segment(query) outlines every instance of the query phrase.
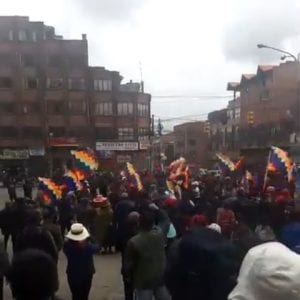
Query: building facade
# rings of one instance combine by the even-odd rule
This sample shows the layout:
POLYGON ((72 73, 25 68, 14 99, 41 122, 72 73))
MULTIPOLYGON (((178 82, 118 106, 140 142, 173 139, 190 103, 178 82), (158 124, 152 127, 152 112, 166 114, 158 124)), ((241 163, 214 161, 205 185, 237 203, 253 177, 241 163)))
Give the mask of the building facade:
POLYGON ((106 146, 98 147, 100 156, 112 161, 117 159, 117 153, 132 153, 138 157, 140 153, 147 150, 149 145, 142 140, 149 140, 150 130, 150 107, 151 95, 143 93, 140 84, 131 82, 125 85, 121 84, 122 78, 118 72, 109 71, 102 67, 90 67, 88 63, 88 41, 84 33, 81 40, 66 40, 61 36, 56 35, 53 27, 47 26, 42 22, 31 22, 28 17, 12 17, 0 17, 0 164, 14 163, 18 165, 21 161, 29 167, 35 165, 35 173, 40 174, 50 168, 61 165, 68 155, 70 149, 82 146, 88 146, 97 150, 96 145, 102 142, 110 142, 106 146), (114 143, 124 143, 117 147, 113 148, 114 143), (34 164, 35 160, 41 163, 34 164))
POLYGON ((202 121, 193 122, 185 123, 175 126, 174 127, 174 154, 175 158, 184 157, 188 159, 189 163, 192 167, 199 168, 199 167, 206 168, 209 164, 208 146, 209 138, 207 133, 205 129, 206 122, 202 121))

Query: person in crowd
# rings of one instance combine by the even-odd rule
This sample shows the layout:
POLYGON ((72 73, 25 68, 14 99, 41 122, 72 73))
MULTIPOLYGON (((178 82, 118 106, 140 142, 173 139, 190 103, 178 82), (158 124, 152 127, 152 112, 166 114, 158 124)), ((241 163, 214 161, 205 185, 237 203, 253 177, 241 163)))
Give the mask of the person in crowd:
POLYGON ((112 240, 113 212, 111 208, 110 204, 107 198, 102 196, 103 195, 98 195, 93 201, 95 208, 96 213, 95 216, 94 230, 95 238, 98 244, 101 245, 103 254, 112 253, 112 240))
POLYGON ((57 217, 56 213, 53 209, 47 208, 49 209, 44 209, 43 214, 43 226, 42 224, 43 229, 49 232, 52 236, 56 246, 56 248, 58 252, 62 249, 63 245, 63 238, 61 233, 61 229, 57 222, 57 217))
POLYGON ((8 243, 10 237, 12 233, 12 228, 14 225, 15 220, 12 217, 12 206, 11 202, 6 202, 5 205, 4 210, 3 208, 0 212, 0 225, 1 231, 3 235, 4 239, 4 247, 6 251, 8 243))
POLYGON ((7 188, 10 201, 15 201, 17 199, 16 188, 16 179, 14 177, 10 176, 9 175, 7 182, 6 181, 6 186, 7 188))
POLYGON ((166 284, 171 294, 173 300, 196 300, 200 299, 219 300, 225 300, 235 285, 235 279, 240 265, 237 256, 237 249, 229 240, 219 233, 213 230, 203 227, 198 227, 193 229, 172 245, 169 253, 166 274, 166 284))
POLYGON ((163 234, 160 229, 154 226, 154 219, 153 212, 149 211, 142 211, 140 217, 140 232, 128 241, 125 253, 125 256, 123 268, 123 275, 129 279, 127 280, 132 280, 134 287, 135 299, 139 300, 152 299, 153 297, 157 300, 166 300, 170 298, 164 283, 164 274, 166 265, 165 248, 165 240, 163 234))
POLYGON ((33 179, 29 177, 25 177, 23 184, 24 198, 32 199, 33 180, 33 179))
POLYGON ((133 300, 134 294, 134 288, 132 280, 132 275, 128 276, 123 271, 125 259, 125 252, 128 241, 133 237, 138 234, 139 228, 139 221, 140 215, 138 212, 134 211, 130 213, 129 213, 126 224, 125 225, 124 236, 122 236, 122 241, 120 241, 120 247, 122 262, 121 272, 122 274, 124 286, 124 290, 125 300, 133 300))
POLYGON ((90 232, 93 230, 95 214, 95 211, 90 204, 89 199, 90 198, 78 198, 78 203, 76 208, 75 209, 76 216, 77 218, 77 222, 83 224, 90 232))
POLYGON ((230 204, 225 202, 224 201, 223 207, 220 207, 217 211, 217 218, 216 223, 220 226, 222 230, 222 234, 229 238, 230 238, 236 224, 235 214, 231 208, 230 204))
POLYGON ((124 238, 124 235, 126 235, 125 229, 125 225, 127 221, 127 218, 130 212, 134 211, 135 207, 135 203, 131 200, 129 199, 128 195, 129 194, 124 192, 121 196, 120 200, 116 206, 114 212, 114 224, 115 230, 116 246, 116 250, 120 251, 120 244, 124 238))
POLYGON ((267 218, 262 218, 261 222, 257 225, 255 229, 255 233, 259 239, 263 242, 269 242, 277 240, 274 232, 269 223, 267 218))
POLYGON ((93 276, 95 272, 95 269, 93 257, 94 254, 99 251, 99 247, 94 245, 90 243, 89 239, 90 235, 86 228, 82 224, 78 223, 74 223, 66 236, 67 240, 64 246, 64 252, 67 258, 67 269, 66 271, 68 279, 69 286, 71 291, 73 300, 87 300, 88 298, 92 283, 93 276))
POLYGON ((58 207, 59 215, 59 222, 61 229, 62 234, 64 237, 66 229, 68 231, 69 231, 71 227, 72 221, 74 218, 74 205, 76 198, 74 192, 68 192, 67 194, 63 196, 59 203, 58 207))
POLYGON ((7 280, 10 286, 14 300, 46 300, 55 299, 53 296, 58 289, 59 285, 57 267, 55 262, 52 257, 43 251, 36 249, 27 249, 16 254, 13 258, 11 266, 7 273, 7 280))
POLYGON ((28 212, 25 202, 23 198, 17 198, 15 202, 12 205, 10 214, 12 222, 11 225, 11 230, 12 242, 13 250, 15 253, 15 247, 17 238, 21 233, 26 225, 26 221, 28 212))
POLYGON ((53 238, 50 232, 44 229, 41 225, 41 212, 38 210, 33 210, 28 213, 27 219, 27 223, 25 227, 22 232, 18 236, 16 242, 15 251, 20 252, 30 248, 42 250, 51 256, 56 263, 58 259, 58 252, 53 238))
POLYGON ((3 241, 0 241, 0 300, 3 300, 3 294, 4 276, 6 275, 9 268, 9 262, 8 257, 3 241))
POLYGON ((290 214, 289 219, 289 220, 286 225, 283 226, 279 235, 279 241, 285 245, 290 249, 296 252, 296 253, 300 254, 300 212, 296 211, 295 211, 290 214))
POLYGON ((283 245, 277 242, 268 242, 250 249, 243 261, 238 278, 238 282, 236 286, 230 294, 228 298, 230 300, 264 300, 271 299, 282 300, 286 299, 293 300, 300 300, 300 287, 299 283, 300 273, 300 256, 283 245))

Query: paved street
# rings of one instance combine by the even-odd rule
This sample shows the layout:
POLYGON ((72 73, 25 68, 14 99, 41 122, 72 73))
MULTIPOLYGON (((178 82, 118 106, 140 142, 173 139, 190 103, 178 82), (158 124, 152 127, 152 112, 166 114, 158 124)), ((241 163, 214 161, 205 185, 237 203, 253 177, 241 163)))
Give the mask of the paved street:
MULTIPOLYGON (((119 255, 107 255, 105 256, 95 256, 96 273, 93 280, 93 284, 90 296, 90 300, 122 300, 122 282, 120 274, 120 260, 119 255)), ((59 268, 60 288, 57 294, 60 297, 65 300, 71 299, 71 296, 69 290, 65 273, 66 265, 66 261, 65 256, 61 252, 58 266, 59 268)), ((0 188, 0 207, 2 208, 4 204, 8 199, 7 194, 5 189, 0 188)), ((12 299, 11 296, 9 287, 5 286, 5 299, 12 299)), ((22 194, 21 189, 17 194, 21 196, 22 194)))

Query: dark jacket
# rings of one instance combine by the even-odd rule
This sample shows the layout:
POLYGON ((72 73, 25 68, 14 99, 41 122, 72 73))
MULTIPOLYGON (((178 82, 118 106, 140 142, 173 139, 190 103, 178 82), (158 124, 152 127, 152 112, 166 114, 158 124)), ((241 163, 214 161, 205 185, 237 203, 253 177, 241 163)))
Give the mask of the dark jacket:
POLYGON ((40 226, 27 226, 17 238, 15 250, 17 252, 30 248, 42 250, 48 254, 56 261, 58 260, 58 252, 53 238, 49 231, 46 230, 40 226))
POLYGON ((136 289, 152 289, 163 284, 163 280, 166 262, 165 253, 165 242, 164 237, 160 229, 155 227, 150 231, 142 231, 138 234, 129 240, 126 248, 123 272, 125 276, 133 276, 133 282, 136 289))
POLYGON ((58 251, 60 251, 62 249, 63 243, 63 239, 60 226, 57 224, 55 224, 50 221, 45 221, 43 225, 43 228, 48 231, 52 236, 56 246, 57 250, 58 251))
POLYGON ((236 258, 237 254, 236 248, 225 238, 220 234, 209 229, 203 228, 197 228, 186 235, 180 240, 174 243, 171 248, 168 260, 168 264, 166 274, 166 284, 174 300, 196 300, 200 299, 215 300, 226 300, 228 295, 235 285, 235 281, 239 268, 239 262, 236 258))
POLYGON ((285 245, 292 250, 299 254, 300 254, 300 222, 292 222, 292 223, 285 225, 282 229, 279 236, 279 241, 285 245))
POLYGON ((65 243, 63 250, 66 256, 68 261, 66 272, 70 280, 80 282, 91 276, 95 273, 95 269, 93 255, 100 249, 94 245, 89 242, 83 242, 85 243, 70 241, 70 240, 65 243))

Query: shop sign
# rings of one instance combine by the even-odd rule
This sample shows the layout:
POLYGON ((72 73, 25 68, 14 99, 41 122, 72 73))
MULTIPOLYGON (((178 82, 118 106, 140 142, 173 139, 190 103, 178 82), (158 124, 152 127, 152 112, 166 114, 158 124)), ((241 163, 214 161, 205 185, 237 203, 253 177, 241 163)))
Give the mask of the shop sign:
POLYGON ((1 153, 0 151, 0 159, 5 160, 19 160, 28 159, 29 157, 29 151, 26 149, 15 150, 9 149, 3 149, 1 153))
POLYGON ((103 150, 110 151, 136 151, 139 149, 139 145, 138 142, 96 142, 96 150, 99 151, 103 150))
POLYGON ((45 154, 45 148, 41 146, 42 147, 33 147, 29 148, 29 155, 32 156, 44 156, 45 154))
POLYGON ((68 138, 60 137, 50 137, 49 140, 49 146, 58 147, 75 147, 79 146, 79 140, 77 138, 73 137, 68 138))

